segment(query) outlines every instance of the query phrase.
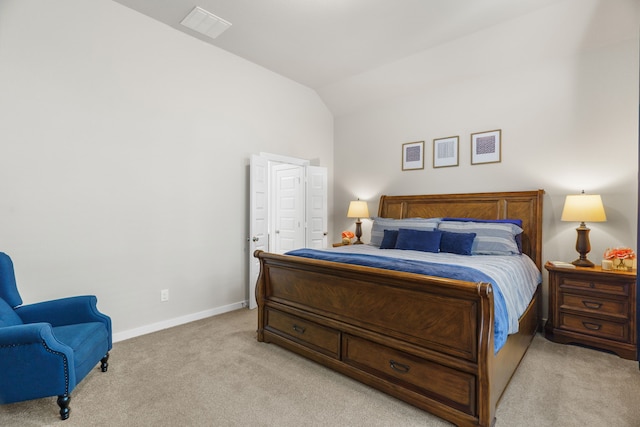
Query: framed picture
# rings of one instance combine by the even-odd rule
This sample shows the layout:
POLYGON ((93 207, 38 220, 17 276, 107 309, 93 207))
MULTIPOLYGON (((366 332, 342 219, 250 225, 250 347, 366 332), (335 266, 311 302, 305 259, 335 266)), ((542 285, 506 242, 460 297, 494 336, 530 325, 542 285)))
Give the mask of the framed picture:
POLYGON ((452 137, 433 139, 433 167, 436 168, 443 167, 458 166, 459 162, 458 158, 459 138, 457 135, 452 137))
POLYGON ((418 141, 420 142, 404 143, 402 146, 402 171, 407 170, 424 169, 424 141, 418 141))
POLYGON ((494 131, 489 131, 471 134, 471 164, 496 163, 501 161, 501 130, 492 130, 494 131))

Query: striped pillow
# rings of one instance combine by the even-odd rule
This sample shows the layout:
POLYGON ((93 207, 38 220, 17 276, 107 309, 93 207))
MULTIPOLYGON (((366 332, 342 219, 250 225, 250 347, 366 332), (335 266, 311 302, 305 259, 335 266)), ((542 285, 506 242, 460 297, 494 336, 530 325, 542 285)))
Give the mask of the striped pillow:
POLYGON ((471 255, 504 255, 521 254, 516 241, 516 237, 523 232, 522 228, 512 223, 504 223, 449 221, 443 221, 438 224, 438 229, 443 231, 463 233, 476 233, 471 250, 471 255))
POLYGON ((398 230, 401 228, 428 231, 432 231, 436 229, 441 218, 414 218, 398 219, 375 217, 372 224, 370 244, 379 247, 384 236, 384 230, 398 230))

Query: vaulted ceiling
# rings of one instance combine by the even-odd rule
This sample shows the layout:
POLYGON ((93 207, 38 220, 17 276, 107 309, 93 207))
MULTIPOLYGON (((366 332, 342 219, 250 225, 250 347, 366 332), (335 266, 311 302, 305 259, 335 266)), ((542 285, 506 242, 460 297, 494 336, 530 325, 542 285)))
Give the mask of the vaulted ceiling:
POLYGON ((181 31, 289 78, 318 91, 352 76, 380 67, 442 44, 532 12, 563 0, 274 0, 201 0, 197 3, 192 0, 113 0, 119 3, 181 31), (181 22, 196 5, 231 23, 231 27, 214 40, 183 26, 181 22))

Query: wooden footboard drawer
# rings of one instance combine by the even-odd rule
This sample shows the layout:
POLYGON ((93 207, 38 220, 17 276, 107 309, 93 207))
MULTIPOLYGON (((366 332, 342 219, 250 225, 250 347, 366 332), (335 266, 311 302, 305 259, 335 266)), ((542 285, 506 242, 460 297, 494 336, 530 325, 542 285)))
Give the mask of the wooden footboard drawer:
POLYGON ((471 415, 475 415, 476 409, 476 381, 474 375, 456 370, 355 336, 344 334, 342 357, 344 362, 385 380, 444 403, 471 415))
POLYGON ((301 343, 314 350, 331 356, 337 358, 340 356, 340 331, 335 330, 306 320, 293 315, 287 314, 267 308, 265 329, 299 343, 301 343))

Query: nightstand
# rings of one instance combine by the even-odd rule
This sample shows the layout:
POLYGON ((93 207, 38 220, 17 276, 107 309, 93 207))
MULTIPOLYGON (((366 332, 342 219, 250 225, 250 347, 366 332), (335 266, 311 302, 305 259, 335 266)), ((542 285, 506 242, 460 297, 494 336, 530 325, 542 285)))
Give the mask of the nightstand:
POLYGON ((547 262, 544 267, 549 273, 549 312, 545 330, 546 339, 560 343, 575 343, 610 351, 626 359, 637 360, 636 333, 636 273, 612 270, 602 270, 600 266, 589 268, 561 268, 547 262))

